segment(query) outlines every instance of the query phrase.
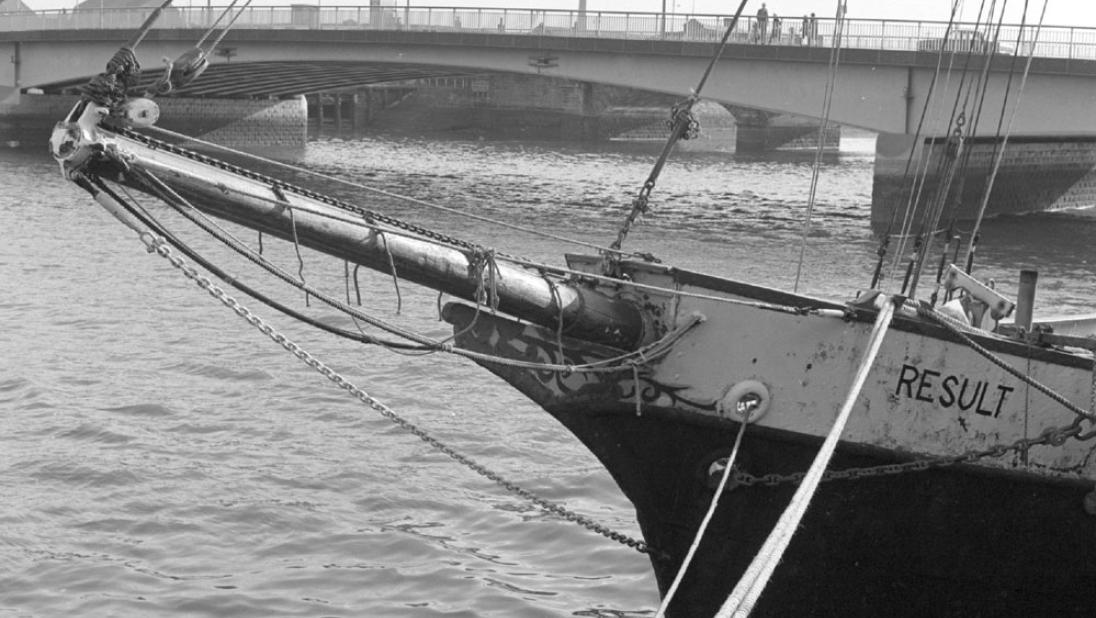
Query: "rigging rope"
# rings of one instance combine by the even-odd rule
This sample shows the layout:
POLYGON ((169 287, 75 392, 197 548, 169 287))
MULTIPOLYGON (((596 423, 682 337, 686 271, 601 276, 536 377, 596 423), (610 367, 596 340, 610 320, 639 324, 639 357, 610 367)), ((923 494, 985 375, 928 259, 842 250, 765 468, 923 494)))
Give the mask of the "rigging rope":
POLYGON ((722 38, 696 87, 686 100, 673 108, 670 124, 670 134, 647 179, 633 201, 631 210, 621 225, 616 238, 609 247, 615 252, 620 250, 632 226, 639 216, 647 212, 649 197, 670 154, 679 139, 695 137, 696 120, 691 113, 692 108, 699 99, 702 91, 716 63, 721 56, 748 0, 742 0, 726 28, 722 38))
MULTIPOLYGON (((975 225, 966 254, 966 261, 969 262, 972 258, 975 246, 975 239, 980 228, 989 199, 992 187, 1003 158, 1011 131, 1026 84, 1039 36, 1044 20, 1048 1, 1044 0, 1042 10, 1028 54, 1017 97, 1017 101, 1012 110, 1007 127, 1004 134, 1000 149, 996 152, 994 162, 980 203, 975 225)), ((1023 34, 1023 27, 1017 39, 1018 45, 1023 34)), ((1026 18, 1028 4, 1025 0, 1024 13, 1026 18)), ((1004 103, 1001 110, 1004 115, 1004 103)))
MULTIPOLYGON (((989 82, 989 69, 1004 16, 1003 6, 994 36, 988 35, 997 9, 997 0, 991 1, 986 21, 986 35, 976 30, 980 37, 966 42, 964 65, 953 105, 949 130, 950 136, 944 146, 944 155, 938 158, 937 173, 939 180, 930 205, 921 219, 921 228, 917 235, 913 257, 910 261, 901 293, 913 296, 919 283, 923 269, 932 254, 933 241, 941 229, 940 223, 952 192, 952 183, 957 177, 959 182, 954 201, 961 203, 965 181, 965 172, 972 154, 965 144, 967 136, 976 134, 989 82), (967 78, 971 63, 976 52, 981 56, 983 64, 977 79, 967 86, 967 78), (977 94, 977 104, 971 109, 972 97, 977 94)), ((942 273, 947 250, 958 214, 958 203, 948 226, 947 241, 938 274, 942 273)), ((985 0, 980 5, 976 23, 980 24, 986 9, 985 0)), ((941 45, 940 55, 947 51, 963 51, 950 49, 946 36, 941 45)), ((895 254, 895 267, 904 253, 904 249, 895 254)), ((927 179, 927 166, 920 182, 922 187, 927 179)), ((912 224, 912 211, 907 211, 907 221, 912 224)), ((928 159, 930 148, 925 148, 924 160, 928 159)))
MULTIPOLYGON (((912 228, 915 218, 915 214, 920 205, 921 197, 928 175, 931 150, 929 146, 921 143, 921 136, 929 111, 930 104, 934 104, 938 111, 943 103, 942 99, 933 96, 936 88, 944 54, 962 4, 962 0, 953 0, 951 12, 941 44, 941 49, 937 56, 937 62, 933 77, 925 99, 914 140, 903 177, 903 185, 909 177, 909 167, 915 153, 920 151, 920 159, 912 179, 912 183, 903 213, 902 223, 897 237, 899 242, 894 252, 890 270, 889 278, 894 279, 907 250, 907 246, 912 234, 912 228)), ((946 91, 951 82, 952 69, 955 61, 955 54, 948 54, 948 62, 943 90, 946 91)), ((892 237, 893 226, 899 209, 895 207, 891 213, 891 217, 884 240, 892 237)), ((885 257, 881 253, 880 262, 885 257)))
POLYGON ((831 49, 829 64, 830 71, 826 83, 819 133, 811 177, 807 210, 804 222, 799 255, 793 289, 794 292, 798 292, 800 280, 813 213, 822 157, 824 149, 826 132, 829 122, 832 100, 836 86, 837 72, 840 60, 841 40, 845 23, 846 5, 846 0, 838 0, 835 28, 831 49))

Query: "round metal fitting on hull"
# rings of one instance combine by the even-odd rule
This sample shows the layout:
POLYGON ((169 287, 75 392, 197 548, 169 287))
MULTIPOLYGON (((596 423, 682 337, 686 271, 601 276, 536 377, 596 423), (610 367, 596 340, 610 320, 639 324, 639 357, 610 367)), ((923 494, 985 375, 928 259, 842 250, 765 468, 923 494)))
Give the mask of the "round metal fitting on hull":
POLYGON ((744 380, 729 387, 718 403, 717 410, 721 416, 728 417, 737 421, 751 423, 761 418, 769 409, 771 398, 768 388, 761 382, 756 380, 744 380))

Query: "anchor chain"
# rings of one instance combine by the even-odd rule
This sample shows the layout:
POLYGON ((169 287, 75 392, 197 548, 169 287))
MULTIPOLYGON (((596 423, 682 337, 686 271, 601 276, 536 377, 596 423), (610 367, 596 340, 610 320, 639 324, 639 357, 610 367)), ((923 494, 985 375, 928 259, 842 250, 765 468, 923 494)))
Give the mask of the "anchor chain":
MULTIPOLYGON (((901 463, 827 471, 823 476, 823 481, 840 480, 848 480, 895 475, 910 472, 916 472, 965 463, 973 463, 988 457, 1001 457, 1013 451, 1019 453, 1027 450, 1034 446, 1061 446, 1071 437, 1083 442, 1096 436, 1096 431, 1083 434, 1080 423, 1084 420, 1078 417, 1071 424, 1060 427, 1050 427, 1041 432, 1038 437, 1020 439, 1008 445, 998 444, 987 449, 974 451, 951 457, 918 460, 901 463)), ((806 476, 805 472, 782 474, 771 473, 757 476, 739 469, 733 472, 731 489, 740 486, 798 484, 806 476)))
POLYGON ((564 518, 598 534, 643 553, 653 553, 657 551, 646 543, 619 532, 553 502, 547 500, 509 480, 458 451, 397 414, 381 402, 358 387, 272 327, 175 254, 162 238, 155 238, 147 232, 140 235, 149 252, 158 254, 166 259, 189 279, 287 351, 393 423, 424 441, 435 449, 494 483, 534 504, 543 510, 564 518))

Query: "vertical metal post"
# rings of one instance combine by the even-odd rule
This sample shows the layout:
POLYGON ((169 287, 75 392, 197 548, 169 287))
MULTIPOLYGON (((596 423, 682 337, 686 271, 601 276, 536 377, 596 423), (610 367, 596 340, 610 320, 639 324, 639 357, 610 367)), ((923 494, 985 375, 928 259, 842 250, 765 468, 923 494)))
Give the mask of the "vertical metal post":
POLYGON ((1015 324, 1026 331, 1030 331, 1033 319, 1033 310, 1036 287, 1038 276, 1038 272, 1033 270, 1021 270, 1017 302, 1015 312, 1015 324))
POLYGON ((21 41, 15 41, 12 59, 14 76, 13 82, 17 95, 21 85, 21 41))

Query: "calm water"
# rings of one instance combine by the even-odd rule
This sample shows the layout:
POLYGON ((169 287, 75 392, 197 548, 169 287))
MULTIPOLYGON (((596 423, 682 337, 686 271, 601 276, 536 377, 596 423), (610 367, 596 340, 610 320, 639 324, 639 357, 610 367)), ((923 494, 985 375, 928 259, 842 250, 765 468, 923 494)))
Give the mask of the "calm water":
MULTIPOLYGON (((148 255, 134 236, 62 178, 44 154, 4 150, 0 160, 0 490, 0 616, 647 616, 658 604, 646 557, 538 510, 440 455, 335 388, 189 282, 164 260, 148 255)), ((653 162, 652 146, 444 142, 395 138, 313 142, 302 156, 307 167, 484 215, 606 245, 653 162)), ((632 510, 596 461, 548 416, 471 363, 444 356, 406 356, 347 343, 298 325, 251 300, 242 300, 277 328, 401 414, 456 448, 536 492, 630 535, 638 535, 632 510)), ((721 153, 687 153, 675 159, 654 192, 653 211, 626 244, 687 267, 779 286, 794 282, 810 171, 811 155, 748 160, 721 153)), ((1047 216, 992 223, 986 231, 983 273, 1009 292, 1021 267, 1041 270, 1038 304, 1056 313, 1092 312, 1096 226, 1092 219, 1047 216)), ((801 290, 841 298, 868 284, 876 243, 868 227, 872 144, 847 141, 845 152, 825 162, 801 290)), ((555 263, 572 247, 377 198, 361 198, 339 185, 320 183, 327 191, 502 250, 555 263)), ((400 316, 391 280, 384 275, 361 275, 366 309, 438 337, 447 331, 435 318, 435 295, 402 286, 400 316)), ((342 293, 342 266, 305 255, 305 279, 342 293)), ((268 244, 268 251, 296 273, 293 248, 268 244)), ((212 243, 194 235, 195 245, 223 259, 212 243)), ((316 315, 338 319, 314 304, 316 315)))

